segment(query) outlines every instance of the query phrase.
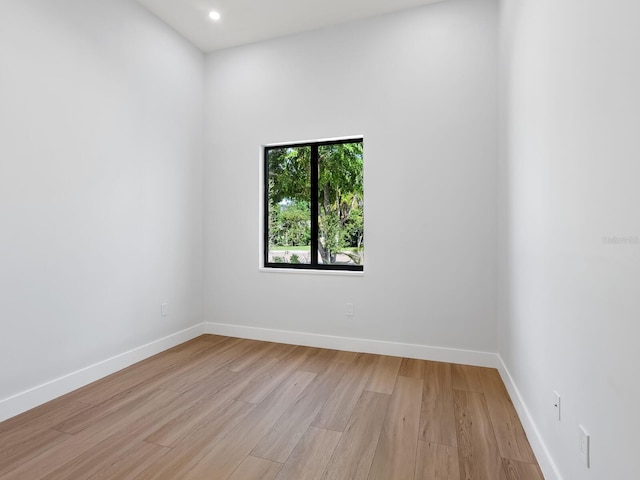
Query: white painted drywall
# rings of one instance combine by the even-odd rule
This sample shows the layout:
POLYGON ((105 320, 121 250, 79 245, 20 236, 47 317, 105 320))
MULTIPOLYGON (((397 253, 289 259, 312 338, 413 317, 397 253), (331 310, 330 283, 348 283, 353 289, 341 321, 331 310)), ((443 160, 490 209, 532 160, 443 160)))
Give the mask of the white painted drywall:
POLYGON ((205 152, 205 318, 210 322, 326 335, 496 352, 497 216, 497 3, 491 0, 455 0, 392 15, 209 54, 206 61, 205 152), (362 134, 365 141, 365 195, 366 263, 364 277, 268 273, 259 271, 260 223, 260 145, 276 142, 326 138, 362 134), (345 302, 355 303, 355 317, 345 317, 345 302))
POLYGON ((501 167, 502 203, 500 249, 506 253, 500 271, 500 300, 499 353, 510 371, 562 478, 566 480, 606 480, 638 477, 637 454, 640 448, 637 432, 640 427, 640 385, 638 344, 640 339, 640 243, 606 244, 602 237, 626 237, 634 243, 640 235, 640 88, 640 3, 629 0, 610 2, 503 0, 501 13, 503 105, 505 115, 502 134, 503 162, 501 167), (591 435, 591 469, 583 467, 578 450, 578 424, 584 425, 591 435), (557 390, 562 396, 562 423, 557 423, 552 391, 557 390))
POLYGON ((202 322, 202 141, 203 55, 132 0, 62 0, 4 0, 0 2, 0 400, 202 322), (169 302, 169 317, 160 318, 160 303, 169 302))

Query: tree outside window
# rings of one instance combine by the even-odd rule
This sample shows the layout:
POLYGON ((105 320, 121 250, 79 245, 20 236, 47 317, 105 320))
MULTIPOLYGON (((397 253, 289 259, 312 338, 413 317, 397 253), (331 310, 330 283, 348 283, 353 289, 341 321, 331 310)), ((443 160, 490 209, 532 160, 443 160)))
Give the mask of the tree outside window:
POLYGON ((364 200, 363 177, 363 139, 352 139, 339 141, 284 145, 265 147, 265 236, 264 267, 306 268, 336 270, 363 270, 364 260, 364 200))

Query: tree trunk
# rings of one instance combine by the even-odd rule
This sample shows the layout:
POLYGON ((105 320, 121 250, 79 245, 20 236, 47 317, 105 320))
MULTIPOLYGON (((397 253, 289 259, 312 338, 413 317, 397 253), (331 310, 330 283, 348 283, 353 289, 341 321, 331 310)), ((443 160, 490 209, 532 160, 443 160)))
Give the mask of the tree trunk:
POLYGON ((318 243, 317 248, 319 252, 322 259, 323 263, 327 264, 328 263, 327 252, 324 247, 320 241, 318 241, 318 243))

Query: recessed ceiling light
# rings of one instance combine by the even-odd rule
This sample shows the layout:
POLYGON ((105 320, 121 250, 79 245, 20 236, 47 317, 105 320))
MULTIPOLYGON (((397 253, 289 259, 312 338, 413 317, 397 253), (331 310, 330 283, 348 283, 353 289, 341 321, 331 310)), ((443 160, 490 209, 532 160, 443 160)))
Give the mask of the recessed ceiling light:
POLYGON ((221 16, 219 12, 215 11, 211 11, 209 14, 209 16, 212 20, 216 21, 220 20, 221 16))

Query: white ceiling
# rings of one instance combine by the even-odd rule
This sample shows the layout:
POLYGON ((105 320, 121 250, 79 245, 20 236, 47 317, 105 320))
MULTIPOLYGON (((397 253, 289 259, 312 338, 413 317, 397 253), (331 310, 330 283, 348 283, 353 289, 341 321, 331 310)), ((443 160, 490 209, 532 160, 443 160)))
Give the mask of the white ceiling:
POLYGON ((139 0, 137 1, 205 52, 259 41, 324 27, 437 2, 442 0, 250 0, 139 0), (211 10, 218 11, 222 16, 221 20, 214 22, 207 16, 211 10))

